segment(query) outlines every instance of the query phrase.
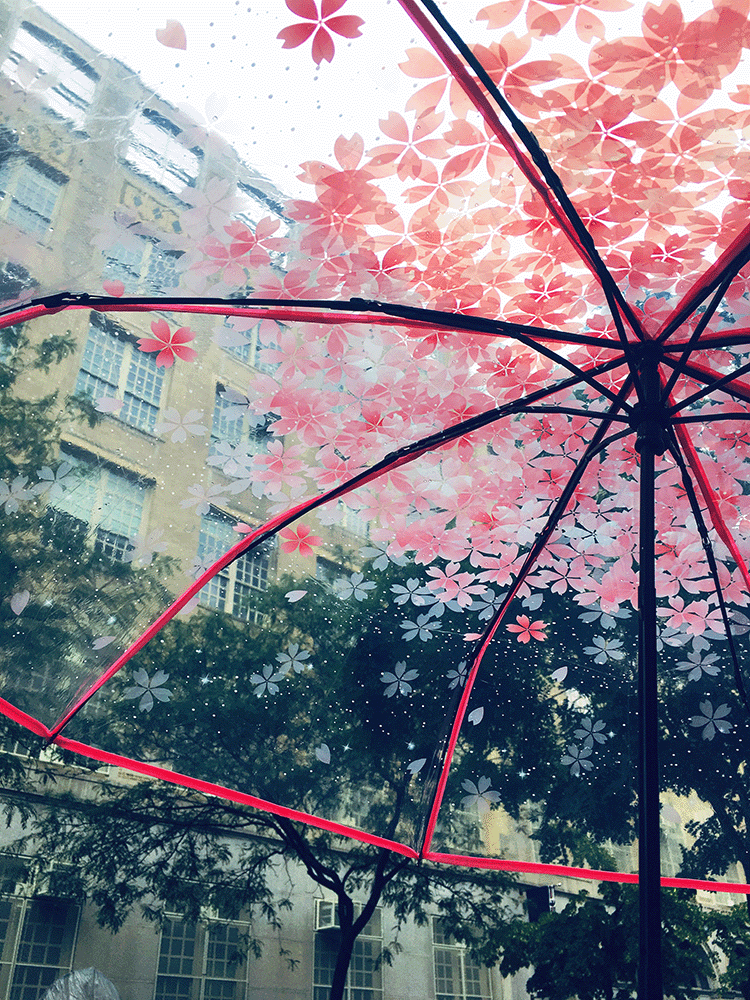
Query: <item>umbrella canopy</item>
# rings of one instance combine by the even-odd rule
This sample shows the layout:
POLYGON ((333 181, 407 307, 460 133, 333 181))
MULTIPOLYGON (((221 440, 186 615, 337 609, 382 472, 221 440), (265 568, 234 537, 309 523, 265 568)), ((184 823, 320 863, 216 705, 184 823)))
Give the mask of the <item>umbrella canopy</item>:
MULTIPOLYGON (((43 455, 15 426, 2 489, 7 559, 2 711, 61 747, 423 859, 634 881, 639 864, 648 917, 658 925, 660 787, 682 797, 662 804, 663 835, 695 818, 712 830, 744 797, 748 574, 748 293, 746 12, 742 3, 523 0, 449 10, 415 0, 359 8, 355 0, 290 0, 266 13, 223 2, 179 20, 157 3, 101 14, 55 1, 4 9, 2 183, 4 365, 16 375, 5 397, 72 396, 90 422, 68 421, 43 455), (535 834, 542 854, 531 858, 519 830, 535 834), (44 344, 36 369, 17 360, 44 344)), ((742 876, 706 883, 746 859, 739 845, 723 866, 702 854, 688 884, 748 891, 742 876)))

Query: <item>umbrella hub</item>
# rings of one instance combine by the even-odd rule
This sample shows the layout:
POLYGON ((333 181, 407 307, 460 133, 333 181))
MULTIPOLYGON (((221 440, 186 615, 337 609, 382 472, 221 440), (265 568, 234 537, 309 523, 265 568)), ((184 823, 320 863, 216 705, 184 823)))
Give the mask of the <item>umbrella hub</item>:
POLYGON ((664 353, 660 344, 650 341, 641 345, 640 355, 637 362, 635 376, 639 402, 633 408, 630 415, 630 423, 636 434, 636 449, 640 454, 647 448, 655 455, 662 455, 669 447, 668 429, 670 425, 668 402, 664 395, 660 373, 660 364, 664 353))

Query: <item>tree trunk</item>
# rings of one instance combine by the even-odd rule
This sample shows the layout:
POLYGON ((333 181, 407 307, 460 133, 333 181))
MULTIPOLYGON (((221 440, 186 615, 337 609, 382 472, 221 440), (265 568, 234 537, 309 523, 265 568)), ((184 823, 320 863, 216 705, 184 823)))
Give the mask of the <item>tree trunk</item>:
POLYGON ((329 1000, 343 1000, 349 968, 357 935, 350 931, 346 933, 342 932, 337 958, 332 981, 329 1000))

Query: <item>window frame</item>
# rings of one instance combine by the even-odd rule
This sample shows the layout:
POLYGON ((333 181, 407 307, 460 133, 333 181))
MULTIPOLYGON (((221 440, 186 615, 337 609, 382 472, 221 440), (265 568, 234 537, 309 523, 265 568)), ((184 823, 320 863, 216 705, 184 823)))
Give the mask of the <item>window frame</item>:
POLYGON ((83 130, 88 111, 94 101, 100 76, 92 67, 69 46, 53 35, 29 21, 22 21, 10 44, 9 53, 0 70, 16 83, 22 82, 17 71, 21 62, 25 60, 40 71, 34 83, 50 74, 57 82, 51 86, 35 88, 50 112, 72 125, 75 130, 83 130))
POLYGON ((19 151, 5 158, 0 164, 0 202, 3 221, 38 239, 46 236, 55 221, 61 201, 61 195, 69 178, 58 170, 31 154, 19 151), (34 184, 43 189, 48 185, 54 186, 54 196, 47 205, 36 204, 23 193, 32 190, 34 184))
POLYGON ((56 513, 72 519, 73 523, 86 525, 85 541, 95 552, 116 562, 130 562, 128 555, 136 549, 133 542, 140 534, 154 482, 103 460, 92 454, 73 447, 64 442, 61 451, 61 462, 71 462, 73 469, 84 467, 81 479, 87 492, 80 494, 86 499, 85 504, 88 516, 84 517, 83 505, 72 501, 76 491, 66 488, 60 497, 47 504, 53 521, 56 513), (116 529, 124 526, 123 517, 129 521, 132 528, 128 535, 116 529), (116 492, 125 483, 131 488, 130 495, 116 492), (123 513, 121 508, 130 502, 134 511, 123 513), (90 503, 87 497, 93 497, 90 503))
POLYGON ((140 351, 135 337, 124 328, 104 315, 91 312, 87 336, 79 362, 75 385, 75 393, 94 401, 101 398, 122 400, 122 407, 112 415, 125 425, 151 437, 157 437, 155 428, 159 421, 166 389, 166 369, 157 365, 155 354, 140 351), (101 394, 93 390, 97 382, 101 387, 101 394))
MULTIPOLYGON (((366 926, 357 938, 348 971, 343 1000, 383 1000, 384 992, 382 963, 377 962, 383 947, 383 908, 378 905, 366 926), (366 985, 362 980, 375 976, 379 985, 366 985), (376 918, 378 923, 378 933, 367 933, 376 918), (366 969, 367 963, 376 963, 374 968, 366 969), (372 950, 377 949, 378 955, 373 957, 372 950)), ((330 961, 324 966, 322 961, 324 945, 329 948, 327 957, 335 962, 335 948, 329 944, 339 937, 337 914, 338 907, 336 903, 328 900, 316 900, 313 949, 312 1000, 328 1000, 332 976, 324 973, 332 973, 334 966, 330 961), (319 912, 323 905, 333 906, 333 923, 319 929, 319 912)), ((361 914, 363 905, 355 902, 354 906, 355 918, 361 914)))
POLYGON ((153 995, 154 1000, 245 1000, 248 984, 249 965, 246 953, 235 963, 225 960, 225 965, 234 965, 236 969, 235 977, 209 975, 210 965, 218 961, 215 956, 216 945, 230 949, 233 943, 212 941, 212 932, 222 927, 227 931, 236 931, 238 937, 249 932, 250 926, 249 921, 238 919, 227 920, 208 913, 197 921, 187 921, 181 913, 167 912, 159 933, 159 945, 153 995), (183 942, 183 948, 179 954, 171 953, 163 954, 165 926, 180 925, 188 932, 192 930, 193 953, 189 957, 184 949, 185 936, 172 939, 183 942), (163 971, 163 964, 176 959, 179 963, 189 959, 192 971, 186 974, 163 971), (190 989, 186 992, 160 990, 160 979, 164 987, 166 980, 190 980, 190 989), (207 990, 208 984, 235 984, 234 996, 229 996, 227 992, 207 990))
MULTIPOLYGON (((36 1000, 50 984, 73 969, 80 923, 81 907, 78 901, 41 893, 35 895, 25 881, 25 860, 15 856, 0 856, 0 1000, 7 1000, 12 994, 16 1000, 36 1000), (24 940, 28 927, 27 921, 33 919, 34 910, 46 905, 58 907, 65 912, 60 925, 62 931, 58 942, 33 938, 24 940), (39 969, 38 983, 18 983, 18 972, 22 969, 39 969), (54 963, 30 961, 38 955, 41 946, 43 956, 47 957, 49 948, 59 948, 58 961, 54 963), (44 970, 50 970, 45 976, 44 970)), ((36 926, 45 926, 43 921, 36 926)))
POLYGON ((450 933, 443 930, 443 919, 434 915, 431 921, 434 987, 434 1000, 492 1000, 492 983, 488 967, 480 965, 472 959, 467 946, 455 940, 450 933), (439 991, 439 984, 447 982, 447 977, 439 973, 439 953, 446 953, 453 961, 446 963, 451 968, 457 968, 460 980, 460 992, 439 991), (468 984, 467 969, 476 972, 475 980, 479 985, 479 992, 468 992, 468 984))
MULTIPOLYGON (((242 555, 210 580, 199 592, 199 604, 227 614, 237 619, 257 623, 263 618, 252 606, 252 593, 260 594, 266 590, 274 568, 276 541, 274 537, 265 544, 242 555), (259 581, 260 586, 254 584, 253 580, 259 581)), ((199 537, 196 560, 200 571, 212 564, 240 539, 232 529, 241 522, 239 518, 212 505, 200 518, 199 537), (217 531, 211 538, 207 531, 210 522, 225 525, 228 530, 224 539, 217 531)))

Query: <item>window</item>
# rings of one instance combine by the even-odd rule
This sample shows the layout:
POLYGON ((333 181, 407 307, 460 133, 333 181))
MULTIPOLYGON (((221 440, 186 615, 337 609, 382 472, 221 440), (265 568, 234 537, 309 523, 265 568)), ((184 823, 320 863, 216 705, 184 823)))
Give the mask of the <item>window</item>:
POLYGON ((220 442, 235 446, 242 444, 245 457, 266 453, 270 442, 273 438, 271 427, 276 418, 272 413, 263 416, 252 414, 248 408, 248 401, 244 395, 217 383, 211 429, 212 453, 216 455, 216 461, 209 460, 209 464, 224 465, 227 459, 226 455, 216 449, 216 445, 220 442))
POLYGON ((160 248, 157 239, 143 236, 138 236, 113 246, 107 250, 107 278, 122 281, 127 291, 133 292, 137 290, 145 291, 160 292, 175 288, 179 285, 180 277, 178 264, 183 252, 160 248))
POLYGON ((24 22, 14 37, 9 55, 2 67, 2 71, 15 82, 28 86, 29 71, 38 70, 30 85, 46 102, 51 111, 79 127, 83 126, 86 113, 95 93, 98 75, 75 51, 54 36, 29 22, 24 22))
POLYGON ((164 369, 157 366, 154 355, 141 352, 127 332, 104 316, 93 313, 90 320, 89 332, 76 382, 75 391, 94 400, 104 397, 123 399, 123 405, 117 414, 120 420, 148 433, 154 433, 164 381, 164 369))
MULTIPOLYGON (((255 595, 267 588, 274 543, 270 540, 236 560, 212 579, 200 592, 200 602, 209 607, 224 611, 238 618, 256 621, 258 617, 253 605, 255 595)), ((202 515, 199 535, 198 562, 200 571, 206 569, 238 541, 239 537, 233 529, 238 520, 212 507, 209 513, 202 515)))
POLYGON ((369 521, 358 511, 351 508, 343 499, 337 502, 337 525, 351 533, 363 539, 369 538, 369 521))
POLYGON ((242 953, 243 938, 247 928, 243 925, 226 922, 192 923, 177 918, 166 920, 162 928, 155 1000, 243 1000, 245 995, 246 963, 242 953))
POLYGON ((487 969, 477 964, 471 957, 465 945, 458 943, 447 931, 439 919, 433 919, 433 935, 435 979, 435 1000, 489 1000, 491 995, 487 969))
POLYGON ((24 898, 19 894, 26 890, 22 883, 24 875, 23 862, 18 857, 4 858, 0 874, 0 957, 0 999, 5 1000, 37 1000, 44 990, 58 978, 71 970, 79 913, 79 907, 70 901, 48 897, 24 898))
MULTIPOLYGON (((382 948, 382 912, 377 908, 355 943, 344 994, 344 1000, 382 1000, 383 992, 381 967, 379 961, 382 948)), ((332 983, 338 949, 340 933, 338 929, 338 908, 336 904, 317 899, 313 981, 313 1000, 328 1000, 332 983)), ((355 915, 361 914, 361 905, 355 903, 355 915)))
POLYGON ((267 374, 274 374, 280 366, 278 362, 264 360, 263 348, 272 348, 279 350, 278 345, 269 343, 267 337, 261 341, 259 330, 261 324, 256 324, 249 329, 242 329, 237 324, 248 322, 235 318, 228 318, 224 325, 223 336, 219 335, 219 342, 223 344, 226 350, 245 363, 267 374))
POLYGON ((185 187, 193 185, 200 166, 199 157, 180 142, 177 137, 181 131, 179 127, 155 110, 146 107, 136 119, 132 127, 132 139, 126 154, 127 161, 139 173, 147 177, 172 194, 180 194, 185 187))
POLYGON ((145 482, 107 465, 97 464, 93 459, 86 461, 64 453, 61 457, 73 465, 73 469, 66 478, 66 490, 52 503, 48 529, 54 535, 56 515, 60 519, 63 528, 69 531, 72 517, 74 524, 87 524, 86 539, 92 544, 95 551, 115 561, 128 561, 128 555, 134 548, 131 542, 139 533, 148 486, 145 482), (68 478, 72 483, 67 486, 68 478))
POLYGON ((0 191, 5 209, 5 220, 27 233, 34 235, 42 235, 49 229, 61 191, 67 180, 64 175, 35 158, 18 155, 6 160, 0 167, 0 191))

